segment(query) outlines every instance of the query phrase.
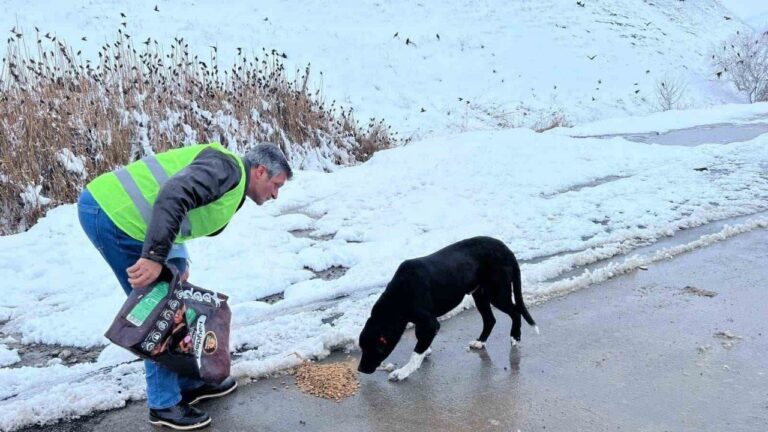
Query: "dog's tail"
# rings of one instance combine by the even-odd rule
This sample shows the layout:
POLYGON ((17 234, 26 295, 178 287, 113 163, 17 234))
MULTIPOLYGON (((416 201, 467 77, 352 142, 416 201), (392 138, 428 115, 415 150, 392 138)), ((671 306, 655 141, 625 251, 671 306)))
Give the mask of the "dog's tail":
POLYGON ((523 299, 521 277, 520 269, 516 259, 513 258, 512 285, 512 289, 515 303, 519 309, 522 316, 529 325, 536 326, 535 322, 528 311, 523 299))

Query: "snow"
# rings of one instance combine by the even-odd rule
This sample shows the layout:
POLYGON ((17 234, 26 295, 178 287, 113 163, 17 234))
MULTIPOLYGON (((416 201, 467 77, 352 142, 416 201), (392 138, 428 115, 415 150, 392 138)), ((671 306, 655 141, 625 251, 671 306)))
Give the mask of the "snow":
POLYGON ((67 148, 63 148, 57 152, 56 157, 57 161, 62 164, 67 171, 76 175, 80 178, 85 179, 87 176, 87 171, 85 167, 85 162, 83 157, 77 156, 68 149, 67 148))
POLYGON ((253 1, 230 0, 224 8, 218 2, 199 0, 118 2, 114 0, 67 1, 43 0, 22 9, 16 0, 0 0, 0 7, 8 12, 0 18, 0 28, 21 30, 29 44, 34 44, 34 28, 57 35, 93 61, 102 44, 113 40, 119 27, 137 41, 150 37, 168 48, 176 37, 184 39, 192 53, 210 59, 211 46, 216 46, 220 67, 231 66, 239 47, 258 56, 263 48, 285 54, 289 75, 311 63, 311 84, 321 89, 326 101, 354 108, 357 119, 383 118, 405 137, 418 138, 433 134, 493 127, 500 123, 531 125, 561 110, 571 123, 654 112, 656 81, 668 74, 678 76, 689 84, 683 103, 690 108, 744 100, 714 76, 709 61, 712 48, 736 32, 750 29, 741 19, 723 19, 732 13, 715 0, 688 1, 590 0, 585 8, 562 0, 491 2, 444 1, 438 6, 401 0, 383 2, 370 0, 337 2, 331 7, 324 0, 303 1, 300 7, 288 7, 280 0, 253 1))
POLYGON ((45 206, 51 202, 51 199, 46 197, 41 194, 42 186, 38 185, 27 185, 22 193, 19 194, 19 196, 27 207, 41 207, 45 206))
MULTIPOLYGON (((592 1, 583 9, 570 2, 442 2, 440 9, 403 2, 306 2, 299 11, 275 1, 214 3, 188 0, 179 5, 141 1, 39 2, 23 11, 11 0, 2 0, 4 25, 56 32, 80 48, 96 49, 119 25, 121 12, 128 14, 128 29, 136 39, 184 37, 194 46, 218 45, 221 59, 241 45, 258 52, 261 46, 275 47, 298 67, 312 61, 313 71, 323 71, 322 88, 326 97, 354 107, 360 118, 383 117, 415 140, 402 147, 379 152, 366 164, 323 172, 298 170, 276 200, 260 207, 247 203, 220 236, 189 242, 191 282, 229 295, 233 316, 231 343, 234 375, 256 377, 298 364, 301 358, 323 358, 333 349, 355 349, 357 337, 372 305, 400 262, 430 253, 466 236, 489 235, 503 240, 521 260, 524 292, 529 301, 541 301, 748 231, 768 227, 764 212, 768 210, 768 135, 725 145, 671 146, 575 136, 662 131, 718 123, 746 124, 760 122, 768 116, 768 104, 722 104, 741 100, 724 84, 710 77, 705 55, 710 45, 745 26, 739 19, 723 20, 730 12, 715 1, 682 2, 592 1), (692 109, 650 114, 654 79, 668 70, 688 74, 692 109), (697 239, 641 255, 632 252, 694 227, 745 215, 749 219, 697 239), (535 122, 552 110, 561 110, 578 126, 537 133, 527 129, 500 129, 492 121, 535 122), (325 281, 314 274, 335 267, 347 269, 340 278, 325 281), (568 278, 564 274, 606 260, 605 265, 568 278), (259 299, 283 292, 284 299, 271 305, 259 299)), ((74 204, 54 208, 27 232, 0 238, 0 318, 3 333, 14 335, 19 341, 0 340, 0 431, 123 407, 127 401, 144 398, 143 366, 124 350, 108 344, 103 334, 125 298, 112 273, 82 232, 74 204), (103 350, 94 363, 14 367, 15 344, 46 343, 103 350)), ((61 161, 78 173, 76 160, 63 152, 61 161)), ((28 200, 41 199, 40 190, 30 186, 28 200)), ((448 316, 472 304, 469 299, 448 316)))
POLYGON ((20 358, 16 349, 9 349, 7 345, 3 344, 0 344, 0 367, 3 367, 11 365, 20 361, 20 358))

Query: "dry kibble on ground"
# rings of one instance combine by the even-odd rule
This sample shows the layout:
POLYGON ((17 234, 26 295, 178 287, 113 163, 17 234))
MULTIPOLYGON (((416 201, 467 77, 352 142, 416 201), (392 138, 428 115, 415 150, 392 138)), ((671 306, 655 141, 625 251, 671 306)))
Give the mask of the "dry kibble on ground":
POLYGON ((357 392, 359 385, 357 378, 357 374, 350 364, 344 363, 339 363, 320 365, 306 361, 298 367, 296 373, 296 385, 304 392, 319 397, 331 399, 338 401, 353 395, 357 392))

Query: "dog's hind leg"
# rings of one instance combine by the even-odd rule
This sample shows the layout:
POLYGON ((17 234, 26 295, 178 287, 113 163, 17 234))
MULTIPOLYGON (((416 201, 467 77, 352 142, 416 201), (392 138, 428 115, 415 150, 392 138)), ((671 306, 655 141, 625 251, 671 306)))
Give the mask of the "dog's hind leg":
POLYGON ((509 289, 509 285, 506 285, 507 289, 501 289, 498 291, 498 295, 491 300, 491 304, 511 317, 513 323, 510 334, 512 344, 515 345, 521 340, 521 325, 522 321, 521 317, 521 313, 518 306, 512 302, 511 293, 509 289))
POLYGON ((481 287, 472 293, 475 304, 482 318, 483 324, 482 332, 477 340, 470 342, 469 347, 472 349, 483 349, 488 338, 496 322, 495 318, 492 311, 490 302, 487 296, 487 292, 481 287))
POLYGON ((509 315, 512 319, 513 323, 511 331, 511 341, 513 345, 520 341, 521 335, 521 322, 523 318, 532 326, 535 328, 537 335, 539 332, 535 322, 528 311, 525 305, 522 293, 522 288, 520 270, 519 266, 513 254, 510 253, 510 262, 505 271, 506 277, 498 278, 504 282, 496 287, 498 287, 491 299, 491 303, 496 307, 509 315))

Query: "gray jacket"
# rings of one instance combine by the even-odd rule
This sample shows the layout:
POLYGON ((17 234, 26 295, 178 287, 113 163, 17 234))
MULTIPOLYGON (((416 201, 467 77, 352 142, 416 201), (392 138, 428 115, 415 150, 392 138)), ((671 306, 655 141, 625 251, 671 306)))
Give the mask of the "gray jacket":
MULTIPOLYGON (((152 215, 145 238, 141 257, 164 264, 180 230, 181 221, 190 210, 211 203, 239 185, 241 175, 239 165, 232 157, 214 149, 209 148, 204 150, 186 167, 171 177, 161 188, 152 209, 152 215)), ((243 205, 246 195, 244 192, 237 210, 243 205)), ((246 166, 246 186, 248 183, 249 171, 246 166)), ((215 236, 226 227, 210 235, 215 236)))

